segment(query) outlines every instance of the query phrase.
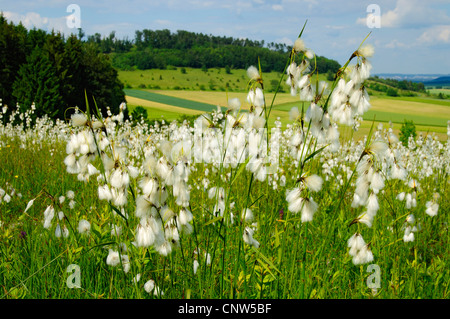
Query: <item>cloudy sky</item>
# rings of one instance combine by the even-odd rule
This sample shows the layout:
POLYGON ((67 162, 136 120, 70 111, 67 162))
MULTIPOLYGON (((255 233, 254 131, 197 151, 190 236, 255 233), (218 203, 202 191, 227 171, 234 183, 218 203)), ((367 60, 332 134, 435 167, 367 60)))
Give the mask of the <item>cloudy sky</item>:
POLYGON ((68 10, 70 3, 79 6, 80 26, 88 36, 97 32, 106 36, 112 31, 116 31, 116 37, 134 39, 135 30, 150 29, 154 30, 167 29, 172 31, 183 30, 220 36, 226 36, 270 42, 292 44, 297 37, 305 21, 308 20, 303 37, 307 46, 314 50, 316 54, 334 59, 343 64, 366 36, 371 32, 366 42, 373 44, 376 53, 372 59, 374 73, 439 74, 450 74, 450 0, 444 0, 361 0, 276 0, 168 0, 164 1, 146 0, 99 0, 95 1, 75 0, 36 0, 32 1, 14 0, 0 0, 0 10, 7 19, 16 23, 20 21, 28 28, 36 27, 49 31, 53 29, 68 34, 72 32, 76 33, 77 20, 68 20, 68 15, 78 15, 78 11, 68 10))

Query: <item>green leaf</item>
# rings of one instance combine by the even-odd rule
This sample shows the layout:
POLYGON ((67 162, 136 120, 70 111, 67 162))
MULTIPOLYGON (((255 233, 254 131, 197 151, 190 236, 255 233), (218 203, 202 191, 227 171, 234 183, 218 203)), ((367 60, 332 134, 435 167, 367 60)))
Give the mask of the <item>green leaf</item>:
POLYGON ((262 258, 262 260, 261 260, 258 258, 257 257, 258 260, 261 264, 271 275, 275 277, 270 268, 266 266, 268 265, 273 269, 280 274, 282 274, 281 273, 273 263, 256 248, 253 246, 251 246, 252 250, 258 254, 258 256, 262 258), (263 261, 265 262, 262 262, 263 261))
POLYGON ((216 217, 210 220, 206 223, 203 225, 206 226, 212 224, 218 221, 223 219, 223 216, 220 216, 216 217))
POLYGON ((249 159, 250 158, 247 158, 245 163, 242 163, 239 168, 237 172, 236 172, 232 181, 231 180, 231 184, 232 186, 235 181, 236 181, 238 176, 244 171, 247 163, 248 163, 249 159))
POLYGON ((100 240, 102 238, 101 231, 101 230, 98 224, 94 223, 92 223, 91 230, 92 233, 94 234, 96 238, 100 240))
POLYGON ((306 20, 298 37, 299 38, 301 38, 302 35, 306 26, 306 24, 308 20, 306 20))
POLYGON ((110 203, 110 207, 120 216, 126 221, 126 222, 128 226, 128 221, 126 217, 122 214, 120 210, 110 203))
POLYGON ((329 145, 326 145, 324 146, 310 154, 310 155, 306 157, 302 164, 303 167, 307 161, 312 158, 319 153, 329 145))
POLYGON ((106 242, 95 245, 91 247, 81 254, 82 255, 83 255, 96 248, 105 246, 107 245, 111 245, 117 243, 114 241, 108 241, 110 242, 106 242))

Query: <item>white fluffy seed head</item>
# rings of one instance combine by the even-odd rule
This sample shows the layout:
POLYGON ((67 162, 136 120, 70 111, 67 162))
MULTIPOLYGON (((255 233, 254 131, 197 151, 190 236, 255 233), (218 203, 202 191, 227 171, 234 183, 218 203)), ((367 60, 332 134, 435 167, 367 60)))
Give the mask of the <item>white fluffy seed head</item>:
POLYGON ((112 199, 112 194, 110 190, 108 185, 104 184, 106 185, 100 186, 98 188, 98 196, 100 200, 104 200, 109 201, 112 199))
POLYGON ((82 113, 76 113, 71 116, 72 124, 74 126, 82 126, 86 124, 87 122, 87 116, 82 113))
POLYGON ((313 220, 313 217, 316 211, 317 211, 318 205, 313 199, 314 198, 310 198, 306 200, 305 200, 302 208, 301 215, 301 221, 304 222, 309 222, 313 220))
POLYGON ((229 109, 235 111, 239 110, 241 106, 241 102, 240 102, 239 98, 232 98, 228 100, 228 105, 229 109))
POLYGON ((372 45, 368 44, 367 44, 358 49, 358 54, 364 57, 364 58, 368 58, 373 56, 374 52, 374 47, 372 45))
POLYGON ((90 222, 84 219, 83 219, 79 221, 78 230, 80 234, 89 234, 91 226, 90 222))
POLYGON ((314 56, 314 51, 310 49, 307 49, 305 53, 305 55, 308 59, 312 59, 314 56))
POLYGON ((194 260, 193 265, 193 272, 195 275, 199 266, 199 262, 196 260, 194 260))
POLYGON ((256 247, 254 248, 259 248, 259 242, 253 238, 254 229, 251 228, 247 226, 244 230, 243 237, 244 242, 249 245, 256 247))
POLYGON ((348 247, 357 251, 361 249, 362 249, 362 247, 366 245, 366 244, 363 238, 360 233, 355 233, 355 234, 351 236, 348 240, 347 245, 348 247))
POLYGON ((379 207, 378 200, 376 194, 372 193, 368 198, 367 205, 367 210, 372 214, 374 214, 378 211, 379 207))
POLYGON ((366 226, 370 228, 372 227, 373 219, 374 215, 368 212, 365 212, 358 216, 358 222, 361 223, 365 224, 366 226))
POLYGON ((439 207, 439 204, 431 201, 428 201, 426 204, 426 208, 425 213, 430 216, 432 217, 437 215, 439 207))
POLYGON ((369 152, 376 155, 376 156, 381 158, 385 153, 388 148, 388 147, 387 143, 381 140, 375 140, 369 147, 369 152))
POLYGON ((242 218, 247 222, 252 221, 253 219, 253 213, 251 209, 247 208, 245 208, 244 210, 243 208, 242 214, 242 218))
POLYGON ((258 69, 254 66, 250 66, 247 70, 247 76, 252 80, 256 80, 260 78, 260 75, 258 69))
POLYGON ((301 115, 298 109, 298 107, 292 107, 290 111, 289 112, 289 116, 291 121, 293 121, 297 120, 300 116, 301 115))
POLYGON ((152 280, 148 280, 144 285, 144 289, 147 293, 151 293, 154 290, 155 286, 155 282, 152 280))
POLYGON ((185 225, 192 221, 193 217, 192 213, 186 208, 182 208, 179 213, 178 217, 179 217, 178 219, 181 225, 185 225))
POLYGON ((359 250, 353 258, 352 261, 354 265, 358 265, 368 263, 374 260, 373 254, 370 249, 366 246, 365 246, 360 250, 359 250))
POLYGON ((136 236, 135 238, 137 247, 148 247, 152 245, 155 241, 156 236, 155 235, 150 223, 147 218, 142 218, 136 230, 136 236))
POLYGON ((374 192, 378 193, 384 186, 384 180, 380 172, 374 172, 370 181, 370 188, 375 191, 374 192))
POLYGON ((306 47, 304 42, 301 38, 297 38, 295 42, 294 43, 293 48, 295 52, 301 52, 306 50, 306 47))
POLYGON ((120 262, 119 252, 111 249, 109 249, 109 253, 106 260, 106 264, 113 267, 117 266, 120 262))
POLYGON ((315 174, 309 176, 304 179, 304 182, 309 189, 314 192, 317 192, 321 190, 323 182, 323 179, 319 176, 315 174))

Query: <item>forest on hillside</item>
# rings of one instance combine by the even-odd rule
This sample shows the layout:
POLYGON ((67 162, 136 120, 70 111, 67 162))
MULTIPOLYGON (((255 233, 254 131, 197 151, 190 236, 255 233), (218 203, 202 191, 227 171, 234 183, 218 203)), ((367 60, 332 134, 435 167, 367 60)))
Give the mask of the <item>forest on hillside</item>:
POLYGON ((387 78, 381 78, 375 75, 369 78, 370 81, 377 82, 372 85, 372 88, 378 91, 386 91, 390 87, 398 89, 407 91, 422 92, 422 93, 426 92, 424 83, 420 82, 416 82, 405 80, 399 80, 387 78))
MULTIPOLYGON (((200 68, 217 68, 243 69, 258 63, 258 58, 261 64, 262 71, 266 72, 275 71, 282 72, 286 64, 286 60, 292 48, 284 44, 244 39, 238 39, 230 37, 209 35, 181 30, 174 32, 166 29, 162 30, 153 30, 146 29, 135 31, 134 40, 117 38, 114 31, 107 36, 103 37, 98 33, 86 37, 86 42, 96 44, 103 53, 110 54, 113 66, 122 70, 128 70, 137 69, 141 70, 157 68, 164 69, 170 66, 200 68)), ((318 73, 336 73, 341 66, 337 61, 321 56, 317 56, 315 61, 311 61, 313 69, 317 66, 318 73)), ((80 30, 79 36, 84 37, 83 31, 80 30)))

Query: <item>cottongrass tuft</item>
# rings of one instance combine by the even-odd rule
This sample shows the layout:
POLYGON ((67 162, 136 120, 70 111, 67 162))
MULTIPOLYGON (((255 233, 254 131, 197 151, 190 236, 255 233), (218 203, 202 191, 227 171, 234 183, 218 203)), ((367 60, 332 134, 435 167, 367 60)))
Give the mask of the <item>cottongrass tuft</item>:
POLYGON ((79 221, 78 230, 79 233, 82 234, 89 234, 91 227, 91 226, 90 222, 84 219, 83 219, 79 221))

